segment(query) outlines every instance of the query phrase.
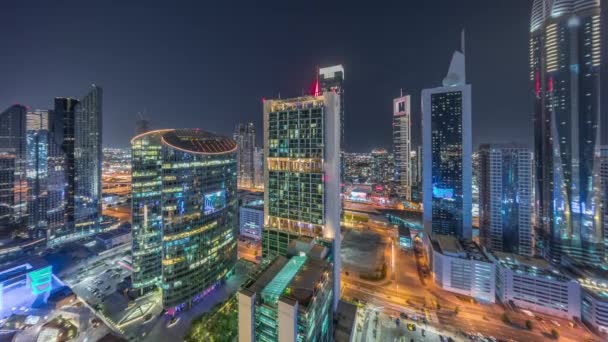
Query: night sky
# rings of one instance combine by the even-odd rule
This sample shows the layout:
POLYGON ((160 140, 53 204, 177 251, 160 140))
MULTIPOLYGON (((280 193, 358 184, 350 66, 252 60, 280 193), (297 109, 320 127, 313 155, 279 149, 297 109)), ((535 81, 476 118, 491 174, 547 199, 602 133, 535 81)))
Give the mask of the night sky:
POLYGON ((262 98, 298 96, 309 90, 314 79, 316 66, 344 64, 346 77, 346 151, 362 152, 377 147, 390 148, 392 136, 391 116, 392 98, 397 97, 401 88, 412 96, 414 117, 413 132, 415 144, 420 142, 420 90, 439 85, 447 70, 452 53, 459 45, 460 30, 465 27, 467 34, 467 80, 473 87, 473 143, 513 141, 531 143, 532 123, 528 83, 529 0, 428 0, 388 2, 343 2, 285 1, 256 4, 221 1, 109 1, 18 1, 0 0, 0 110, 18 102, 36 108, 51 108, 55 96, 82 97, 93 83, 104 87, 104 146, 128 146, 138 112, 146 111, 153 128, 194 127, 231 135, 237 122, 254 121, 261 144, 262 128, 262 98))

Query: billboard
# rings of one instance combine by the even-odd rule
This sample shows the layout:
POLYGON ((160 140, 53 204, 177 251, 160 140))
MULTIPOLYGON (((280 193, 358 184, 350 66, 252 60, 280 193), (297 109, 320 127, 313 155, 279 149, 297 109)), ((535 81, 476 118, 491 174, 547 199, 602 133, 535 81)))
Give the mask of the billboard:
POLYGON ((225 190, 218 191, 204 194, 204 214, 206 215, 214 213, 226 207, 226 197, 225 190))

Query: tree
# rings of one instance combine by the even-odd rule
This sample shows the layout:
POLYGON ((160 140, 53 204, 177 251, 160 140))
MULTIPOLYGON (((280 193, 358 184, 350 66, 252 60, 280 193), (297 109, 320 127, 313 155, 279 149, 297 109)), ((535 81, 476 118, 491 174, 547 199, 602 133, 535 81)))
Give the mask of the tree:
POLYGON ((502 319, 503 323, 508 324, 512 324, 512 321, 510 317, 505 313, 504 312, 501 316, 501 321, 502 319))
POLYGON ((527 321, 526 319, 525 324, 526 329, 531 330, 533 329, 533 325, 532 321, 528 320, 527 321))
POLYGON ((559 333, 556 329, 552 329, 551 332, 551 337, 556 340, 560 338, 560 334, 559 333))
POLYGON ((457 315, 459 314, 460 310, 460 306, 457 305, 454 310, 454 314, 457 315))
POLYGON ((441 305, 438 303, 436 303, 436 310, 440 310, 441 309, 441 305))

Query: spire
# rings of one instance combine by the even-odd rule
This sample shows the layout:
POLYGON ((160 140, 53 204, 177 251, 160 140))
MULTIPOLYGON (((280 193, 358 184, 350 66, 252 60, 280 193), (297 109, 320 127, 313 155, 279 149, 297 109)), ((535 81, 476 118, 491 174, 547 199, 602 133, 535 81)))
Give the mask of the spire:
POLYGON ((466 84, 465 52, 465 32, 464 28, 461 32, 461 51, 455 51, 452 57, 448 72, 446 76, 443 80, 443 86, 454 86, 466 84))

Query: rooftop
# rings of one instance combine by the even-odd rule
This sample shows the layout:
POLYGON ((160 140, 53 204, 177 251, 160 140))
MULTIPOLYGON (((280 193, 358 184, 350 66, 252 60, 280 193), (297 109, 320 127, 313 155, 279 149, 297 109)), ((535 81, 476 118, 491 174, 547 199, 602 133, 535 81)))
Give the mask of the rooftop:
POLYGON ((187 152, 199 154, 223 154, 232 152, 236 150, 236 143, 233 139, 197 129, 181 129, 177 130, 172 130, 162 135, 162 141, 166 144, 174 148, 187 152))
POLYGON ((292 281, 296 275, 300 270, 308 258, 304 255, 302 256, 294 256, 286 263, 280 271, 261 292, 261 296, 265 302, 269 302, 276 304, 287 287, 292 281))
POLYGON ((339 342, 346 342, 351 340, 351 335, 356 319, 357 310, 357 306, 351 303, 340 300, 338 304, 337 310, 335 316, 336 323, 334 333, 334 341, 339 342))
POLYGON ((453 257, 464 259, 475 260, 489 263, 490 261, 477 244, 469 240, 460 240, 451 235, 446 235, 436 234, 431 236, 431 242, 434 250, 435 250, 442 254, 453 257))
POLYGON ((307 307, 315 291, 316 284, 323 278, 324 271, 326 270, 328 264, 322 260, 318 259, 308 258, 299 271, 293 278, 291 282, 288 286, 287 296, 297 300, 300 306, 307 307))
POLYGON ((511 253, 495 252, 491 253, 496 257, 501 266, 506 267, 517 273, 523 273, 527 275, 552 279, 564 282, 572 280, 572 278, 567 276, 559 271, 559 270, 551 266, 548 262, 541 258, 529 257, 519 255, 511 253))

